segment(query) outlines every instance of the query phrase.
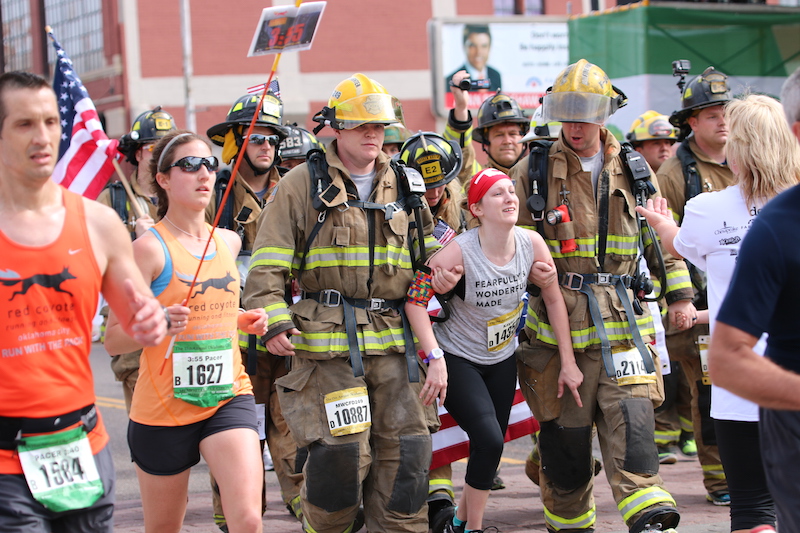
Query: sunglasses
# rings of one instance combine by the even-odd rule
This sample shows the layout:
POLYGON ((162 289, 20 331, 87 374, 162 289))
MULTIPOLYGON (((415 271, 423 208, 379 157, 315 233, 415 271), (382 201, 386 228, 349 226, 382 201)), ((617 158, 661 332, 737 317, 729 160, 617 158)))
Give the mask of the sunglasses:
POLYGON ((278 135, 275 135, 251 134, 249 137, 249 143, 256 145, 262 145, 268 142, 272 146, 276 146, 280 143, 280 139, 278 135))
POLYGON ((155 147, 156 143, 150 143, 143 146, 142 145, 142 149, 152 153, 155 147))
POLYGON ((219 166, 219 160, 213 156, 208 157, 188 156, 180 159, 167 167, 167 170, 177 166, 182 172, 198 172, 203 164, 209 172, 215 172, 219 166))

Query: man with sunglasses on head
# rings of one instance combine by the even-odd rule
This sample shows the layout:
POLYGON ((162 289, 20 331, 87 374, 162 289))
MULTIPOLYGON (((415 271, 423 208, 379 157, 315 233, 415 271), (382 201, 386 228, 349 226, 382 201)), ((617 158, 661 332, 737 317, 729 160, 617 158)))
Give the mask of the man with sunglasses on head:
MULTIPOLYGON (((279 161, 279 145, 289 134, 288 128, 282 125, 283 103, 272 91, 268 91, 259 106, 260 95, 245 95, 235 101, 223 122, 208 129, 207 134, 213 143, 222 147, 221 162, 233 165, 243 147, 245 151, 235 181, 228 170, 218 171, 215 189, 215 200, 210 203, 206 214, 208 222, 213 222, 218 210, 222 210, 218 226, 237 232, 242 239, 242 249, 237 259, 243 288, 245 283, 258 221, 265 201, 286 170, 276 165, 279 161), (245 147, 245 136, 255 113, 259 114, 245 147), (231 182, 233 187, 222 206, 222 198, 231 182)), ((264 431, 262 445, 268 445, 280 486, 283 499, 291 513, 300 518, 301 458, 304 452, 296 447, 283 418, 275 389, 275 380, 288 372, 285 359, 269 353, 261 342, 253 336, 243 336, 240 345, 253 386, 259 419, 264 431)), ((228 530, 222 509, 217 487, 212 478, 215 523, 224 531, 228 530)), ((266 509, 265 493, 262 508, 266 509)))
MULTIPOLYGON (((135 168, 128 179, 135 198, 129 198, 120 180, 110 183, 98 196, 97 201, 113 209, 120 217, 128 229, 133 241, 155 223, 157 208, 152 176, 149 171, 153 148, 157 141, 176 128, 173 117, 159 106, 138 115, 131 126, 131 130, 120 138, 118 149, 135 168), (132 202, 137 202, 144 215, 137 218, 132 202)), ((140 350, 128 353, 111 355, 111 367, 117 381, 121 382, 127 411, 130 412, 132 397, 138 377, 140 350)), ((108 313, 108 306, 103 305, 100 311, 104 318, 102 328, 104 332, 108 313)))

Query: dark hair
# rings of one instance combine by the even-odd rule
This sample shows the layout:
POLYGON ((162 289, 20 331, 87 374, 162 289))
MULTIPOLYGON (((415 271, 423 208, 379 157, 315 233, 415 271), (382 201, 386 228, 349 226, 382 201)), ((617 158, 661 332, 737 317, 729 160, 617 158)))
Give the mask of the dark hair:
POLYGON ((466 24, 463 29, 462 40, 462 44, 466 45, 468 38, 471 34, 488 34, 491 44, 491 34, 488 25, 484 24, 466 24))
POLYGON ((166 191, 161 187, 156 178, 157 173, 167 174, 174 160, 174 154, 179 147, 193 141, 200 141, 210 147, 208 140, 195 133, 185 130, 175 130, 170 132, 159 140, 154 147, 152 157, 149 168, 154 190, 156 194, 158 208, 157 213, 158 219, 163 218, 167 211, 169 203, 166 191))
POLYGON ((4 93, 10 89, 39 89, 46 88, 52 90, 47 80, 40 75, 28 72, 20 71, 12 71, 0 75, 0 135, 2 134, 2 130, 7 113, 5 108, 4 93))

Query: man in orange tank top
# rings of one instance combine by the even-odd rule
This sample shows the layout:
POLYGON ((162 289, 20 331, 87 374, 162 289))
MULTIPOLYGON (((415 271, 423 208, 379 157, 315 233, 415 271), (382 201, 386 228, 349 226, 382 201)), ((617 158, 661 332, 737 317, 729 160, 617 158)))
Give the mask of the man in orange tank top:
POLYGON ((57 158, 62 124, 55 95, 45 78, 25 72, 12 72, 0 75, 0 248, 4 253, 0 254, 0 373, 5 377, 0 392, 0 532, 113 531, 114 471, 105 428, 95 405, 94 387, 89 359, 92 321, 101 290, 127 331, 143 345, 157 345, 167 330, 165 313, 150 291, 134 261, 126 230, 112 209, 69 192, 51 179, 57 158))

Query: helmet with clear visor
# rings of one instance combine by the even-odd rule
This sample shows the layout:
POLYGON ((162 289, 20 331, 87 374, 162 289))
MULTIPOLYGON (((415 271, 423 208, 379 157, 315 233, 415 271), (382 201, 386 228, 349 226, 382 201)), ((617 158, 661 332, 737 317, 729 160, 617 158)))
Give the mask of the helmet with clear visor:
POLYGON ((602 125, 617 110, 627 104, 627 99, 623 92, 612 85, 610 80, 603 70, 597 66, 583 59, 568 66, 557 76, 553 86, 548 89, 542 100, 542 121, 546 123, 555 122, 582 122, 602 125))
POLYGON ((382 124, 386 125, 403 122, 402 109, 397 99, 390 95, 382 85, 362 74, 356 73, 339 83, 334 90, 325 108, 314 116, 313 120, 320 124, 314 130, 315 134, 326 125, 339 130, 348 129, 354 129, 364 124, 382 124))

